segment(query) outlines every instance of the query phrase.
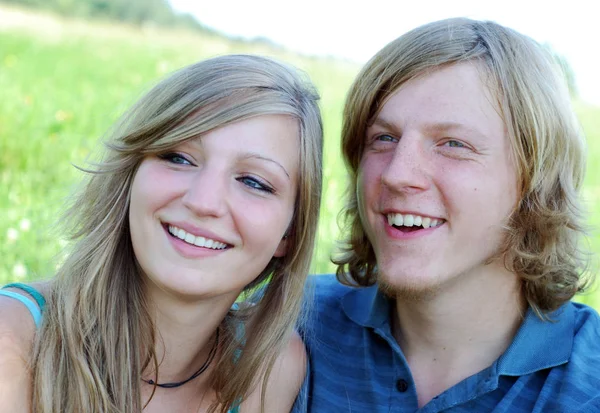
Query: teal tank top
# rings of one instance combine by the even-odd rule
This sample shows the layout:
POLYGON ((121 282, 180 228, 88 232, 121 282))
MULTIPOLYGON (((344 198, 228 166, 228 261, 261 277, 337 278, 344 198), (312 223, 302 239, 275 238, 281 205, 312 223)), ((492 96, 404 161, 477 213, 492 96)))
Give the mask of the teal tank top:
POLYGON ((46 302, 41 293, 34 288, 26 284, 20 283, 12 283, 4 286, 0 290, 0 295, 9 297, 17 300, 24 304, 31 313, 37 329, 40 326, 44 309, 46 302), (22 290, 29 295, 29 297, 15 292, 6 290, 6 288, 13 288, 22 290))
MULTIPOLYGON (((13 283, 3 286, 0 290, 0 295, 9 297, 17 300, 24 304, 31 313, 37 329, 40 326, 44 309, 46 304, 46 301, 41 293, 34 288, 26 284, 20 283, 13 283), (8 288, 12 288, 21 290, 28 294, 32 299, 29 298, 21 294, 11 291, 5 290, 8 288)), ((228 413, 240 413, 239 405, 237 405, 230 409, 228 413)), ((237 307, 237 303, 233 305, 237 307)))

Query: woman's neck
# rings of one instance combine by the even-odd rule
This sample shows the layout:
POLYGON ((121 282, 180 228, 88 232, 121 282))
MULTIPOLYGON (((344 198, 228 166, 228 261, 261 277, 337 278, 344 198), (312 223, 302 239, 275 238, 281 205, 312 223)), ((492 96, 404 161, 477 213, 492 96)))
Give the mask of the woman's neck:
MULTIPOLYGON (((227 314, 237 295, 223 296, 200 300, 183 300, 179 297, 167 294, 161 291, 157 292, 149 291, 149 298, 152 319, 156 330, 155 351, 159 367, 157 378, 153 362, 148 366, 141 376, 146 380, 152 380, 160 384, 184 381, 193 375, 206 363, 215 347, 217 329, 227 314)), ((194 387, 207 383, 211 372, 218 359, 218 352, 204 373, 193 379, 194 387)))

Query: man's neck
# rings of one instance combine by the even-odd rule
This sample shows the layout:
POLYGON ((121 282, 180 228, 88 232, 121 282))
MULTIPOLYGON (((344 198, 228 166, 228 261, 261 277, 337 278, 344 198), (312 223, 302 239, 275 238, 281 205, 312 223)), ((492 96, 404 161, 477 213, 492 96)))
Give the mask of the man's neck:
POLYGON ((396 300, 396 310, 393 316, 392 330, 409 363, 419 398, 419 406, 423 406, 437 395, 468 377, 490 366, 508 348, 522 321, 526 306, 521 296, 517 276, 506 271, 493 271, 476 277, 468 276, 425 297, 408 300, 400 295, 396 300))

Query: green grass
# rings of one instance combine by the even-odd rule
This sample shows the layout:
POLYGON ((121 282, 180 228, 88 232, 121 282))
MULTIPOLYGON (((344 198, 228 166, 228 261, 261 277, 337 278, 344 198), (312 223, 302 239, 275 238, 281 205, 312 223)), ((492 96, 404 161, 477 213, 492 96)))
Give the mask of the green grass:
POLYGON ((328 258, 337 230, 335 223, 340 189, 344 181, 344 171, 337 154, 342 101, 359 66, 340 61, 302 57, 263 45, 232 41, 214 36, 156 30, 146 31, 122 25, 99 23, 86 23, 36 15, 20 17, 34 20, 35 30, 23 25, 0 32, 0 88, 2 95, 0 106, 0 214, 4 219, 0 220, 0 284, 13 279, 34 279, 52 274, 64 243, 59 233, 49 230, 62 209, 64 199, 82 176, 72 164, 82 165, 101 137, 118 116, 159 79, 175 69, 204 58, 227 53, 256 53, 273 56, 294 64, 307 72, 319 88, 327 138, 325 146, 327 184, 325 188, 326 199, 314 271, 324 272, 333 270, 328 258))
POLYGON ((597 275, 598 280, 588 293, 577 298, 577 300, 588 304, 599 310, 600 310, 600 197, 600 107, 593 107, 579 103, 575 105, 578 117, 581 123, 587 139, 588 147, 588 161, 586 178, 584 184, 584 192, 585 205, 589 214, 589 220, 590 234, 589 241, 592 255, 590 271, 597 275))
MULTIPOLYGON (((325 128, 324 198, 318 244, 313 264, 314 272, 331 272, 334 268, 329 259, 338 233, 337 218, 345 185, 345 171, 339 153, 339 141, 342 105, 349 85, 358 70, 358 66, 338 60, 303 57, 263 45, 230 41, 216 36, 142 29, 100 22, 88 23, 30 14, 12 15, 10 25, 0 25, 0 72, 0 217, 0 284, 15 280, 29 280, 52 275, 65 243, 59 232, 49 230, 62 209, 64 199, 82 176, 72 165, 82 165, 102 135, 120 114, 141 94, 168 72, 203 58, 226 53, 259 53, 283 59, 305 70, 320 89, 325 128)), ((590 158, 585 191, 591 214, 591 223, 600 227, 600 109, 578 104, 577 110, 589 140, 590 158)), ((600 293, 578 298, 600 309, 600 293)), ((600 252, 600 238, 592 237, 592 248, 597 257, 600 252)))

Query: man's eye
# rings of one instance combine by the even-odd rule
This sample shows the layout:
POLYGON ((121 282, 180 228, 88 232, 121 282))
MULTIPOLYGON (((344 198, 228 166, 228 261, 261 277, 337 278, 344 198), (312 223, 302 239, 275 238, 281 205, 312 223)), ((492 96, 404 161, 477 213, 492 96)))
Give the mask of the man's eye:
POLYGON ((274 189, 268 185, 253 177, 247 176, 243 176, 239 178, 238 177, 238 181, 247 186, 253 189, 255 189, 263 192, 272 193, 274 192, 274 189))
POLYGON ((375 139, 379 141, 396 143, 397 141, 398 143, 398 139, 386 134, 381 134, 383 135, 378 135, 375 139))
POLYGON ((184 157, 183 155, 176 153, 165 153, 167 154, 163 154, 159 155, 159 158, 166 161, 174 164, 183 165, 191 165, 191 162, 184 157))

